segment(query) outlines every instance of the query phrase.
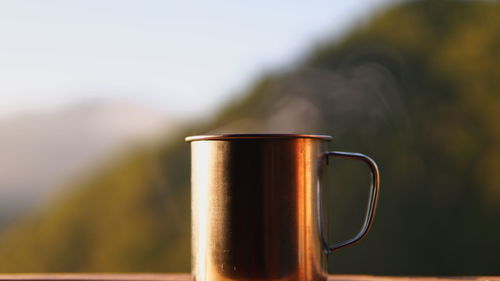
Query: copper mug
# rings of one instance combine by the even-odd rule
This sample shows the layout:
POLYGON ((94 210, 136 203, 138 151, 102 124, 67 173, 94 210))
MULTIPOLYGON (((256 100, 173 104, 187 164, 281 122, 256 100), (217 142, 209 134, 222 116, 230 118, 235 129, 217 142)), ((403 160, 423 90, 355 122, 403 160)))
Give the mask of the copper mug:
POLYGON ((232 134, 222 135, 191 136, 185 139, 192 144, 192 170, 191 175, 192 195, 192 275, 196 281, 251 280, 314 281, 327 279, 326 256, 339 249, 355 244, 367 234, 373 221, 379 190, 379 172, 376 164, 370 157, 356 153, 327 151, 327 145, 332 137, 320 135, 273 134, 232 134), (321 204, 321 172, 330 157, 335 157, 361 160, 369 165, 372 177, 370 194, 364 224, 360 232, 351 239, 332 246, 327 243, 323 234, 324 223, 321 204))

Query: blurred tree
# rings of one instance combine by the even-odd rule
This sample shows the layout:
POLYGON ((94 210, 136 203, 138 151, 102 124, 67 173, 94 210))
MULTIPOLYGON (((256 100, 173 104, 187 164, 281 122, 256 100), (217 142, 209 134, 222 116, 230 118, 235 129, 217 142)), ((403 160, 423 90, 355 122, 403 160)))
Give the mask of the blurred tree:
MULTIPOLYGON (((324 43, 294 70, 264 77, 239 100, 233 101, 213 120, 206 124, 189 128, 174 140, 156 149, 137 152, 91 179, 41 212, 10 228, 0 236, 0 271, 189 271, 189 147, 182 139, 186 135, 210 132, 311 133, 331 134, 336 138, 331 146, 338 150, 359 151, 374 156, 382 169, 382 191, 378 215, 372 232, 362 244, 330 256, 331 272, 400 275, 421 275, 500 274, 497 257, 500 250, 500 129, 497 122, 500 118, 500 5, 490 2, 435 0, 404 2, 374 16, 370 22, 357 28, 342 40, 324 43)), ((334 160, 328 192, 331 240, 341 240, 355 232, 361 223, 368 179, 361 176, 367 172, 356 165, 334 160)))

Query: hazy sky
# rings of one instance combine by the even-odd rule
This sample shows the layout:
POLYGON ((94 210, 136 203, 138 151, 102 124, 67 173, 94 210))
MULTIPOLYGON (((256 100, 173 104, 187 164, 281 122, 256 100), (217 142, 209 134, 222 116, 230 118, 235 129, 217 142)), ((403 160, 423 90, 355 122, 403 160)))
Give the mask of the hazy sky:
POLYGON ((391 0, 335 1, 327 0, 289 1, 217 1, 109 0, 33 1, 1 0, 0 8, 0 117, 28 111, 44 109, 89 99, 123 99, 154 106, 162 110, 183 115, 206 113, 212 111, 240 91, 264 71, 291 63, 328 34, 339 35, 352 25, 366 20, 373 11, 391 0))

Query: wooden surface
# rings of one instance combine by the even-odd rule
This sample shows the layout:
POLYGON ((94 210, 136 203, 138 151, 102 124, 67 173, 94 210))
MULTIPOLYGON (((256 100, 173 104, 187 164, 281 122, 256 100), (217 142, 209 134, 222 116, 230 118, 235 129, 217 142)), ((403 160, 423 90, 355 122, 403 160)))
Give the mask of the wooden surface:
MULTIPOLYGON (((187 281, 191 280, 190 275, 186 274, 82 274, 68 274, 61 273, 57 274, 0 274, 0 281, 13 280, 26 280, 47 281, 51 280, 64 281, 83 281, 87 280, 100 281, 161 281, 187 281)), ((403 277, 381 276, 355 275, 332 275, 328 280, 335 281, 459 281, 463 280, 480 281, 500 281, 500 276, 484 276, 472 277, 468 276, 452 277, 403 277)))

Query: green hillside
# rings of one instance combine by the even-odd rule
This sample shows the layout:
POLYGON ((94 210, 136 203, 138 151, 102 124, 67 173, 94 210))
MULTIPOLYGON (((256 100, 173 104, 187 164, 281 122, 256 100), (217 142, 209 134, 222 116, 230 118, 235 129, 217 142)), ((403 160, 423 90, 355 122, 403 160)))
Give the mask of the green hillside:
MULTIPOLYGON (((382 190, 377 217, 372 232, 363 243, 335 254, 329 260, 332 273, 351 273, 401 275, 499 275, 500 231, 500 31, 500 5, 493 2, 441 1, 408 1, 377 14, 368 22, 356 28, 342 39, 322 43, 293 70, 263 77, 241 97, 225 106, 217 117, 203 125, 193 126, 160 147, 132 153, 87 181, 46 208, 0 234, 0 272, 71 271, 90 272, 189 271, 189 207, 189 147, 182 138, 187 135, 211 132, 318 133, 334 135, 331 149, 364 152, 378 161, 382 175, 382 190)), ((329 180, 328 202, 331 240, 336 241, 349 237, 360 227, 367 193, 366 169, 355 164, 335 161, 329 180)))

